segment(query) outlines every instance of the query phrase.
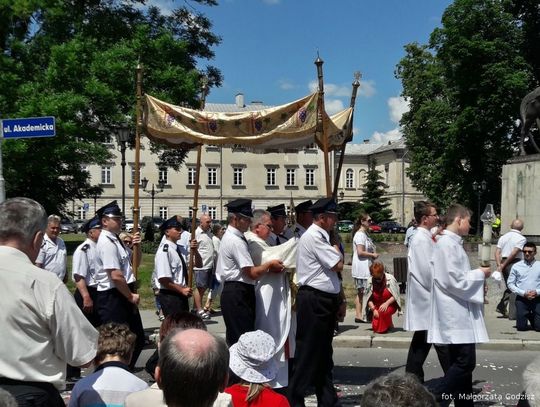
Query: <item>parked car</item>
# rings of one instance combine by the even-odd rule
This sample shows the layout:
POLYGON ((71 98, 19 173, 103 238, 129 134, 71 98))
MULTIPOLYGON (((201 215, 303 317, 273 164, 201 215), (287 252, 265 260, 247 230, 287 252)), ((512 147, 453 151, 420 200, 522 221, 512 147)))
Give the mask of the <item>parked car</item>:
MULTIPOLYGON (((132 219, 126 219, 124 222, 124 228, 126 231, 131 233, 133 231, 134 227, 134 220, 132 219)), ((141 230, 141 227, 139 222, 138 227, 138 229, 141 230)))
POLYGON ((63 233, 77 233, 78 229, 75 223, 69 219, 62 219, 60 225, 60 232, 63 233))
POLYGON ((354 224, 351 220, 341 220, 343 221, 338 221, 337 226, 339 232, 345 233, 352 232, 354 224))
POLYGON ((398 222, 394 221, 383 221, 378 224, 382 227, 381 228, 383 233, 406 233, 407 228, 399 224, 398 222))
POLYGON ((369 232, 374 233, 381 233, 382 229, 378 224, 372 223, 369 226, 369 232))
POLYGON ((82 230, 83 225, 89 220, 86 219, 78 219, 74 221, 75 226, 76 225, 78 233, 79 232, 83 231, 82 230))
POLYGON ((159 227, 163 224, 164 220, 160 217, 154 216, 155 217, 148 216, 144 216, 141 221, 141 223, 143 230, 146 230, 146 228, 149 222, 153 222, 154 229, 159 229, 159 227))

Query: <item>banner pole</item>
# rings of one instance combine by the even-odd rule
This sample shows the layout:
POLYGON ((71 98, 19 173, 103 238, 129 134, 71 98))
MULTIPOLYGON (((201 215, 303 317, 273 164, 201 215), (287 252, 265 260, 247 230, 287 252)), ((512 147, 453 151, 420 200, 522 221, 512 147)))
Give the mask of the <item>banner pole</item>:
MULTIPOLYGON (((140 232, 138 227, 139 223, 139 195, 140 173, 140 140, 142 129, 142 67, 139 62, 136 69, 136 127, 135 142, 134 183, 133 226, 134 233, 140 232)), ((140 243, 136 245, 134 245, 133 251, 133 264, 132 266, 134 275, 136 280, 138 279, 138 268, 140 260, 140 243)))

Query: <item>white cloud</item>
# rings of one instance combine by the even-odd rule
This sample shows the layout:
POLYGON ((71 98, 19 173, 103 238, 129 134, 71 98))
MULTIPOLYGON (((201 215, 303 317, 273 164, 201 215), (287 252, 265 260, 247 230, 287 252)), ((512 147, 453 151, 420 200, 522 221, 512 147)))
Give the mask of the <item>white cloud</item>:
MULTIPOLYGON (((331 83, 324 83, 325 96, 340 97, 345 97, 350 98, 352 91, 352 86, 344 85, 339 85, 331 83)), ((318 80, 312 80, 308 85, 311 92, 315 92, 318 88, 318 80)), ((373 91, 370 95, 374 93, 374 89, 372 87, 373 91)))
POLYGON ((377 131, 372 134, 371 139, 373 142, 380 143, 388 143, 389 141, 393 141, 397 140, 402 137, 402 133, 400 128, 398 127, 397 127, 387 132, 377 132, 377 131))
POLYGON ((279 87, 280 89, 285 90, 290 90, 295 88, 296 86, 290 81, 286 79, 281 79, 278 81, 279 87))
POLYGON ((325 108, 326 112, 330 115, 332 115, 340 111, 344 110, 344 106, 343 102, 339 99, 325 98, 325 108))
POLYGON ((358 96, 361 97, 369 98, 373 96, 376 92, 375 83, 373 80, 367 80, 365 81, 360 81, 360 86, 358 92, 358 96))
POLYGON ((389 111, 391 121, 398 124, 403 114, 409 111, 410 108, 408 100, 400 96, 396 96, 398 97, 393 97, 389 98, 387 102, 390 112, 389 111))

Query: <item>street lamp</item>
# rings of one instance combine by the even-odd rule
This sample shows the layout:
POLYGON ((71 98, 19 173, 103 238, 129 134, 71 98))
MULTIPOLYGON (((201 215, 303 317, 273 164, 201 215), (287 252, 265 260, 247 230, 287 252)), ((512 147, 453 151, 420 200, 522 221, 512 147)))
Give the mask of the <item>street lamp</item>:
POLYGON ((129 141, 130 137, 130 128, 121 126, 116 128, 116 137, 118 145, 118 148, 121 154, 122 179, 122 212, 125 217, 125 169, 126 165, 125 154, 127 146, 127 142, 129 141))
POLYGON ((339 192, 339 201, 343 201, 344 197, 345 194, 343 190, 339 192))
POLYGON ((149 181, 146 177, 141 180, 141 185, 143 189, 143 191, 149 193, 151 196, 151 206, 152 220, 154 217, 154 203, 155 195, 163 191, 165 184, 165 180, 161 179, 158 182, 159 191, 155 189, 155 185, 156 184, 152 183, 152 189, 149 191, 145 191, 149 181))
POLYGON ((481 214, 480 215, 481 207, 481 200, 482 194, 486 191, 487 187, 487 182, 484 180, 479 183, 476 181, 473 182, 472 185, 473 190, 477 196, 477 223, 476 234, 478 235, 480 234, 480 230, 481 214))
POLYGON ((93 198, 94 204, 94 213, 97 212, 97 198, 100 197, 103 191, 101 187, 97 186, 92 186, 89 190, 89 196, 93 198))

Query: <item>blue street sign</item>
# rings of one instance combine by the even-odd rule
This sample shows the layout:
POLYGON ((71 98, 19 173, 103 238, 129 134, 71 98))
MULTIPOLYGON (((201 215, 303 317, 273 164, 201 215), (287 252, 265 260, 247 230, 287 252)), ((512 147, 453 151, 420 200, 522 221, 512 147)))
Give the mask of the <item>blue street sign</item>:
POLYGON ((84 203, 83 205, 83 209, 86 213, 88 211, 90 207, 89 204, 90 203, 84 203))
POLYGON ((4 138, 31 138, 50 137, 54 137, 56 128, 55 125, 55 117, 37 117, 33 118, 2 119, 2 132, 4 138))
POLYGON ((207 212, 207 206, 206 204, 202 204, 201 206, 202 208, 202 212, 205 213, 207 212))

